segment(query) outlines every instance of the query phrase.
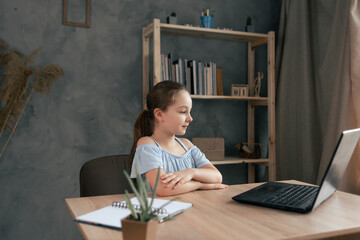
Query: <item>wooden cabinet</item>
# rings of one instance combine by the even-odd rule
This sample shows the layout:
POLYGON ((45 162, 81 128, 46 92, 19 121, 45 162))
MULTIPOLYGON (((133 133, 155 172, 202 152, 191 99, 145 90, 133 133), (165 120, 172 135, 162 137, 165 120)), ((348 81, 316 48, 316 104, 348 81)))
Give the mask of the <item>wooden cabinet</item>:
POLYGON ((247 101, 248 109, 247 113, 248 123, 248 141, 250 149, 254 149, 255 135, 255 123, 254 114, 256 106, 267 106, 268 128, 268 157, 259 159, 242 159, 234 157, 226 157, 224 161, 213 161, 213 164, 223 164, 248 163, 248 182, 255 182, 255 164, 261 164, 267 166, 267 173, 269 181, 274 181, 276 178, 276 162, 275 139, 275 35, 272 31, 265 34, 223 30, 198 27, 193 27, 161 23, 159 19, 154 19, 152 23, 142 29, 142 42, 143 50, 142 55, 143 59, 143 102, 145 103, 146 96, 149 91, 150 79, 150 47, 152 47, 153 63, 153 79, 152 83, 155 84, 161 81, 161 34, 166 34, 183 36, 236 41, 248 43, 248 74, 249 96, 237 97, 239 96, 224 96, 202 95, 190 95, 194 99, 220 99, 242 101, 247 101), (254 79, 255 71, 254 67, 255 61, 255 48, 263 45, 267 45, 267 61, 268 65, 267 72, 267 97, 256 97, 254 87, 255 77, 254 79), (152 37, 153 46, 150 46, 150 37, 152 37))

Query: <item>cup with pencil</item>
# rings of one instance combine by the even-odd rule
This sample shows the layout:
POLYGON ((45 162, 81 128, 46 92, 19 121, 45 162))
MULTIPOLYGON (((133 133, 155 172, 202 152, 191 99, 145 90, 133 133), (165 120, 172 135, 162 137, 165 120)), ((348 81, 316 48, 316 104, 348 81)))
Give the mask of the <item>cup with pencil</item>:
POLYGON ((205 11, 205 9, 202 10, 201 15, 201 26, 205 28, 212 28, 213 20, 215 12, 215 10, 214 9, 210 15, 210 10, 208 7, 205 11))

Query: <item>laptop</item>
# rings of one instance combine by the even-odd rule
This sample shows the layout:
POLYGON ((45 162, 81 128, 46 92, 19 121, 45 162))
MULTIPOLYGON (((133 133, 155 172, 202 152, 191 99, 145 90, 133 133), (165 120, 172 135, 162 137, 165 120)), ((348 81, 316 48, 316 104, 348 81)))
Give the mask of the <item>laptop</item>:
POLYGON ((284 210, 302 213, 307 213, 312 211, 333 194, 339 185, 350 159, 357 144, 360 134, 360 127, 359 129, 355 129, 343 131, 339 139, 321 183, 320 186, 310 186, 278 182, 268 182, 231 198, 234 200, 243 203, 284 210))

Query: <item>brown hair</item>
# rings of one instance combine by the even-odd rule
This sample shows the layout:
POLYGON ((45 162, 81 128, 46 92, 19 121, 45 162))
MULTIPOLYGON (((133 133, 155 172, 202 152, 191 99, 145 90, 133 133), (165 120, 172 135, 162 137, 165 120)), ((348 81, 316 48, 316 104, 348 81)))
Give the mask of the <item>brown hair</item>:
POLYGON ((136 149, 138 140, 142 137, 147 136, 151 136, 154 130, 155 124, 154 110, 157 108, 161 109, 162 111, 166 111, 167 109, 175 100, 174 96, 179 92, 183 90, 187 91, 186 87, 179 83, 172 81, 162 81, 154 86, 147 95, 146 100, 146 108, 140 112, 135 123, 134 130, 134 140, 133 145, 131 151, 130 160, 130 164, 132 164, 136 149))

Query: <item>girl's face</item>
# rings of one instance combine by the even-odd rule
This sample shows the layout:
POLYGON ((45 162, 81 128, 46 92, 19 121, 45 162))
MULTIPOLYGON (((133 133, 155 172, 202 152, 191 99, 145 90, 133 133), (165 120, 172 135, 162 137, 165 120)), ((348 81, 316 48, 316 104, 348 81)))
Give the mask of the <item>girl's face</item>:
POLYGON ((167 110, 161 114, 163 114, 162 122, 161 122, 164 127, 169 133, 177 135, 185 135, 187 128, 192 120, 193 120, 190 114, 192 107, 192 100, 188 92, 184 90, 180 90, 174 97, 175 100, 173 104, 168 106, 167 110))

